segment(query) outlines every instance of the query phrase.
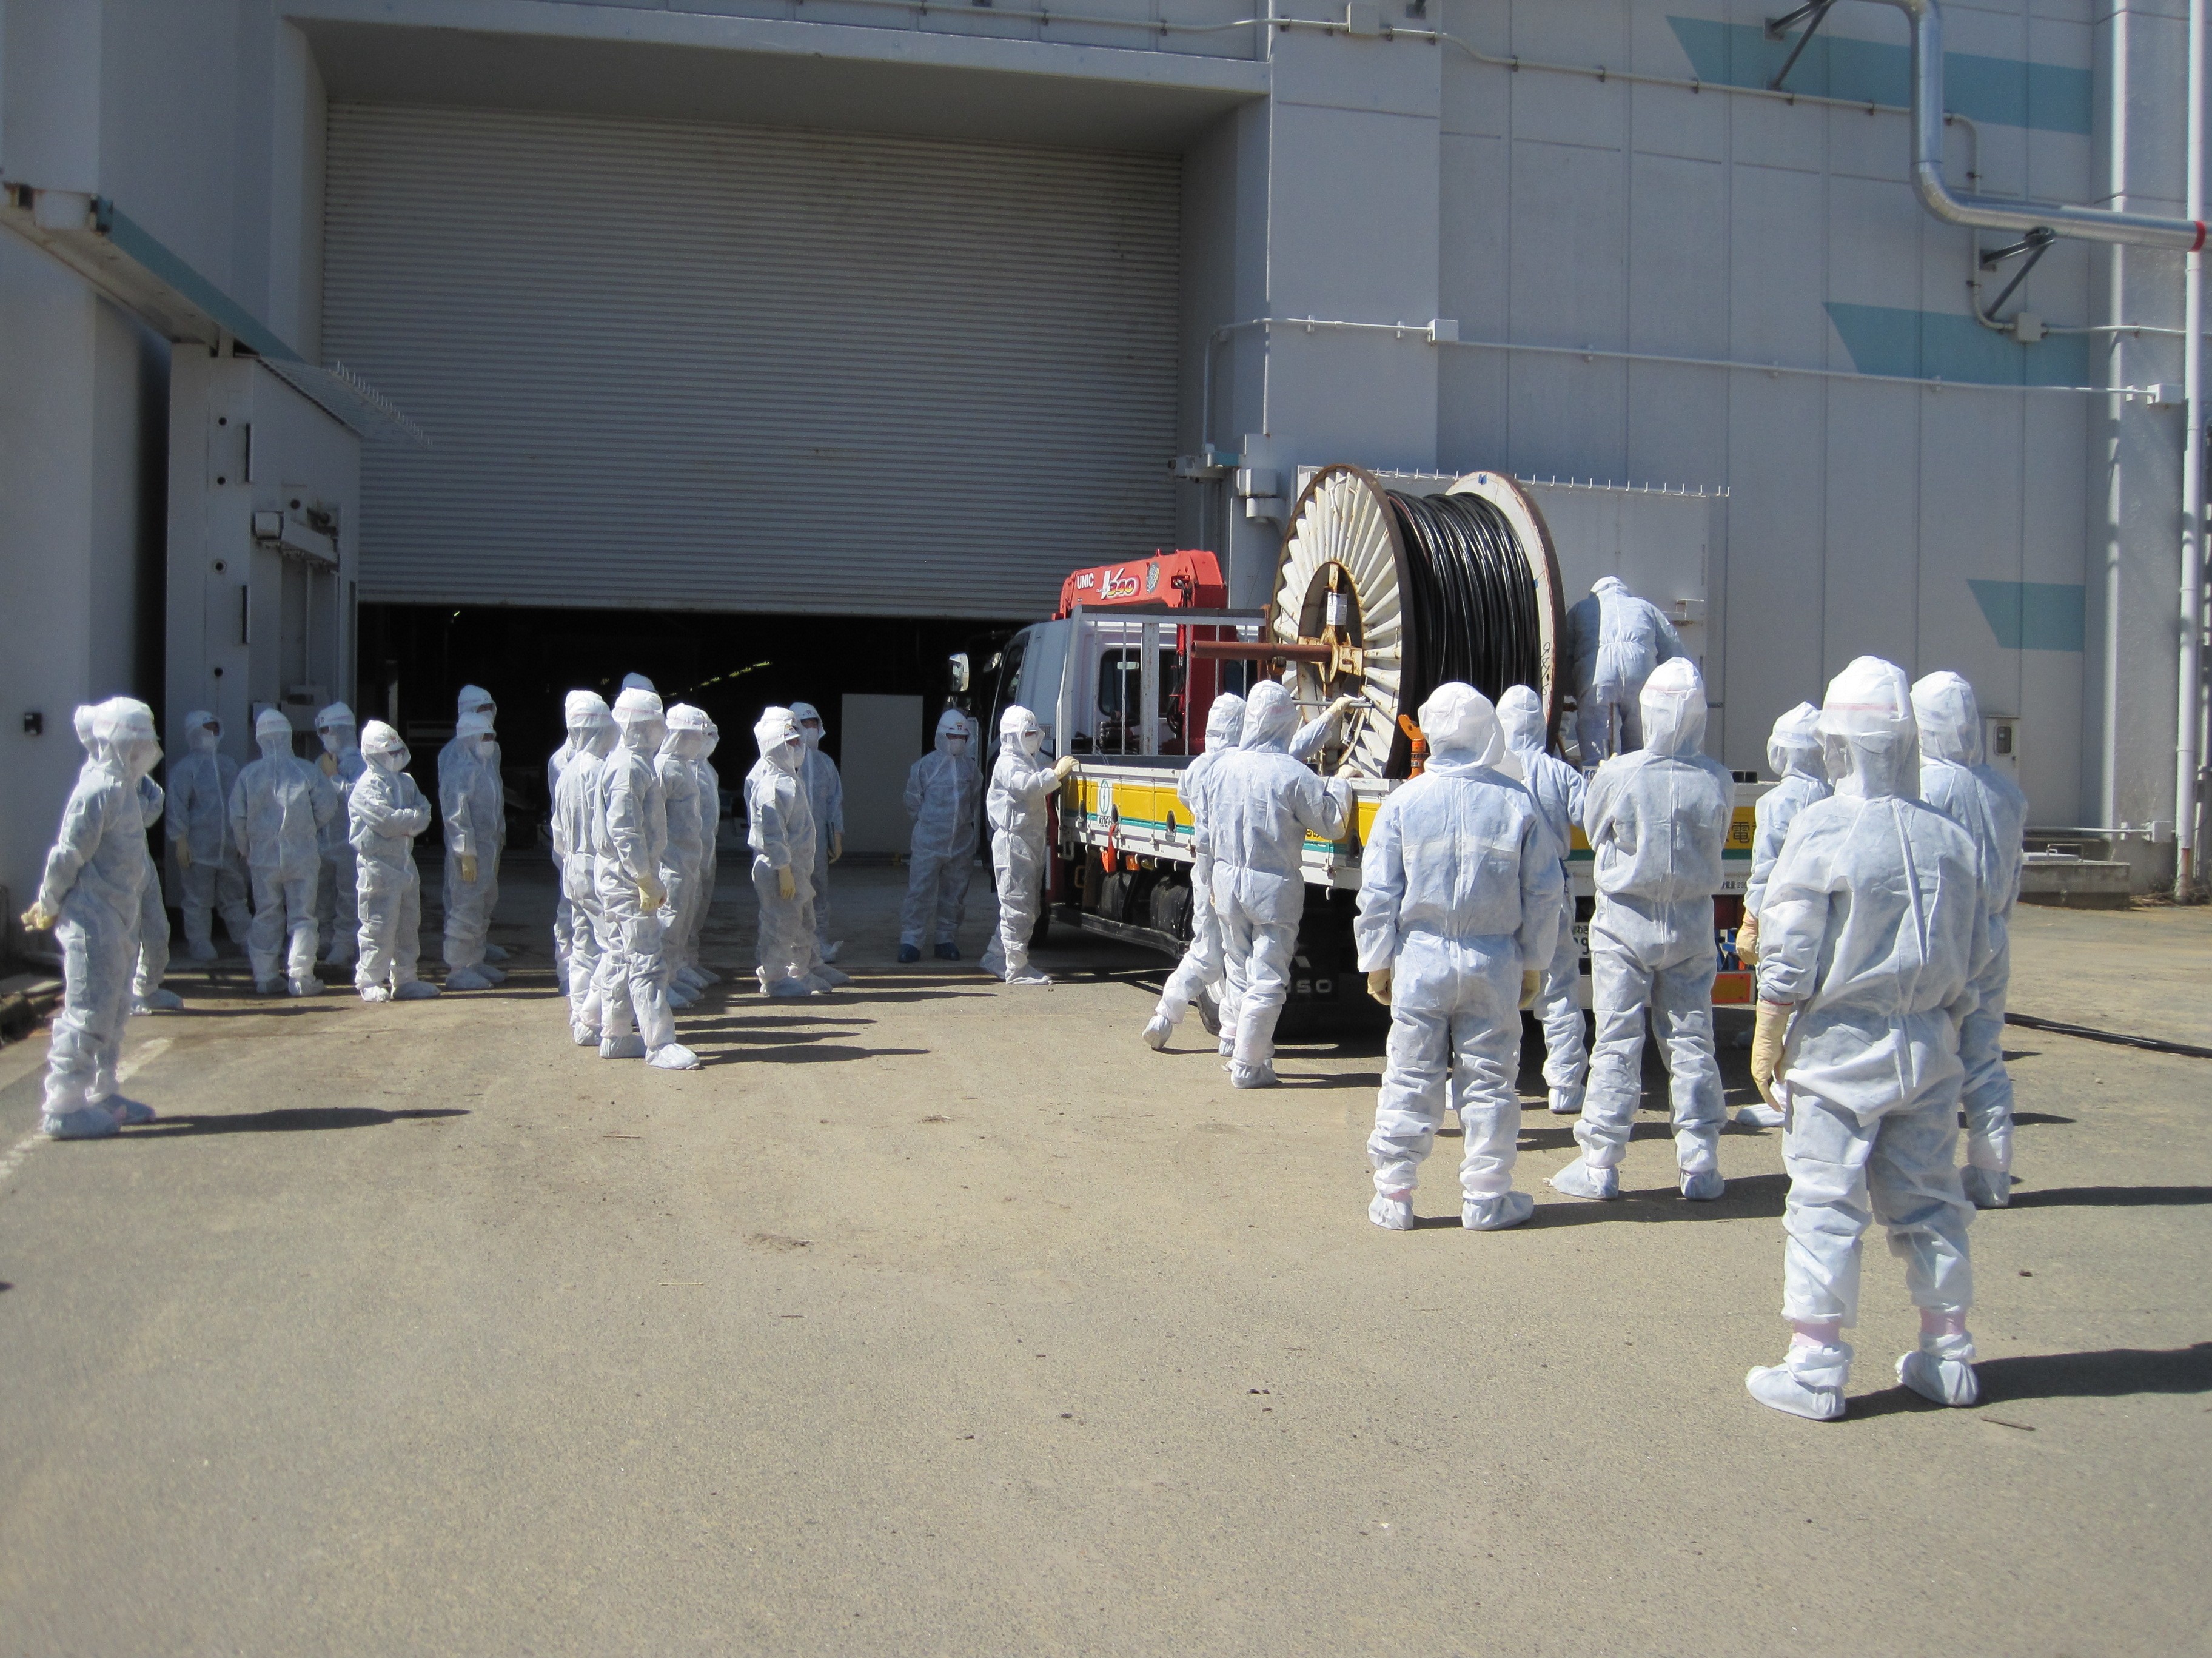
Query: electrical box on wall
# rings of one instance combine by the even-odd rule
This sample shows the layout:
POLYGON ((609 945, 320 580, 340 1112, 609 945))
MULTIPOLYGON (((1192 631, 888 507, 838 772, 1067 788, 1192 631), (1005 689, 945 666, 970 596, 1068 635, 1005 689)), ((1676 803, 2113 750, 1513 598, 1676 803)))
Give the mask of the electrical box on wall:
POLYGON ((360 440, 356 433, 249 357, 212 357, 196 349, 179 348, 172 368, 167 579, 167 749, 185 753, 181 721, 189 711, 208 708, 222 722, 222 750, 242 762, 256 756, 252 720, 266 707, 283 710, 298 734, 309 734, 320 708, 352 694, 357 577, 355 564, 359 505, 360 440))
POLYGON ((1985 762, 2002 769, 2017 783, 2019 776, 2020 720, 2012 714, 1985 714, 1982 716, 1984 758, 1985 762))

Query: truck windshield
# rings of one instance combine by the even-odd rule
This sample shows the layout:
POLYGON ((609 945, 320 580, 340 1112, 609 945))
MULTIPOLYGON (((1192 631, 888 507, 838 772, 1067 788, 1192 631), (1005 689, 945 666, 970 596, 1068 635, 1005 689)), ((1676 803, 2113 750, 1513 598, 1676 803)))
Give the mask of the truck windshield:
MULTIPOLYGON (((1097 693, 1097 729, 1095 745, 1097 753, 1135 754, 1147 751, 1143 732, 1142 649, 1140 646, 1108 647, 1100 655, 1097 693)), ((1183 674, 1182 660, 1171 647, 1158 650, 1159 719, 1154 752, 1182 753, 1182 704, 1183 674)))

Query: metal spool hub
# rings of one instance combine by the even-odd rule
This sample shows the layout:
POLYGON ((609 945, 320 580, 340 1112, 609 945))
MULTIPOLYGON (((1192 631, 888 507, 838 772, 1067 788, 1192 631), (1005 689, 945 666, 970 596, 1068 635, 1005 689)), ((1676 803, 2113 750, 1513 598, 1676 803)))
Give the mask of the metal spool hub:
POLYGON ((1364 695, 1370 705, 1349 721, 1344 738, 1346 756, 1369 775, 1403 777, 1410 771, 1411 742, 1398 717, 1412 718, 1435 684, 1457 677, 1494 699, 1511 683, 1529 683, 1544 700, 1547 734, 1555 735, 1565 690, 1558 659, 1565 607, 1553 543, 1540 510, 1509 474, 1480 471, 1462 477, 1444 495, 1421 496, 1389 489, 1364 468, 1335 464, 1316 472, 1293 507, 1264 625, 1265 640, 1297 668, 1300 702, 1316 707, 1340 694, 1364 695))

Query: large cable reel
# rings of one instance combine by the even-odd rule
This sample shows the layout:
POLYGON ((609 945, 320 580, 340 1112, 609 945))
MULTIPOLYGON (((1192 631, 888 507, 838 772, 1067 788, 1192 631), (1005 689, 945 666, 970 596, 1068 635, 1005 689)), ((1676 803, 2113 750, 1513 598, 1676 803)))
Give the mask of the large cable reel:
POLYGON ((1440 495, 1391 490, 1367 470, 1339 463, 1316 472, 1293 506, 1263 627, 1263 639, 1296 665, 1300 702, 1316 706, 1343 694, 1364 695, 1369 704, 1346 725, 1345 756, 1368 775, 1402 778, 1411 772, 1412 747, 1399 715, 1412 719, 1436 684, 1460 678, 1495 700, 1511 683, 1530 683, 1544 701, 1547 738, 1555 741, 1565 689, 1559 656, 1566 610, 1553 544, 1540 508, 1510 474, 1482 471, 1462 477, 1440 495))

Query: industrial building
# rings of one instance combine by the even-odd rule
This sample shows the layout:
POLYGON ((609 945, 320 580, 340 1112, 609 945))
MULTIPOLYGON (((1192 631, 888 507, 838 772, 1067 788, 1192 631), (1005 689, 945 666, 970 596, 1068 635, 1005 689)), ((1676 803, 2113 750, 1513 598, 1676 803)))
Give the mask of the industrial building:
POLYGON ((1843 0, 1772 28, 1771 0, 0 0, 0 683, 6 696, 0 885, 27 891, 77 763, 70 708, 124 690, 155 704, 173 753, 187 709, 216 708, 241 760, 257 704, 295 714, 339 697, 430 738, 464 679, 493 687, 513 757, 554 740, 560 689, 643 665, 732 722, 768 700, 932 695, 944 653, 1048 613, 1069 570, 1173 544, 1217 550, 1238 605, 1265 601, 1302 470, 1336 461, 1418 475, 1476 470, 1711 501, 1703 582, 1666 593, 1706 667, 1717 757, 1755 770, 1771 720, 1860 653, 1965 673, 2014 729, 2036 826, 2105 832, 2146 890, 2172 884, 2202 752, 2190 434, 2203 432, 2185 344, 2183 220, 2198 217, 2187 0, 1843 0), (1941 221, 1915 187, 1916 142, 1934 135, 1942 191, 2139 215, 2134 242, 2055 217, 2056 240, 1941 221), (1914 76, 1913 31, 1934 21, 1942 49, 1914 76))

